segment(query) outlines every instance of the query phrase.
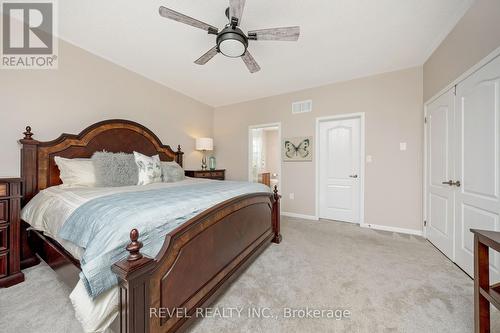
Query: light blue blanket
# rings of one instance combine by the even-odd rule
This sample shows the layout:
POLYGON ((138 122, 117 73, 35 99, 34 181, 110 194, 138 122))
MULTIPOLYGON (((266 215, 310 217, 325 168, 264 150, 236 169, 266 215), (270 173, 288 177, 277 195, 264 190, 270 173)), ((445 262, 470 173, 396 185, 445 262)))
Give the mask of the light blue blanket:
POLYGON ((93 298, 117 284, 117 279, 111 270, 112 264, 125 258, 128 254, 124 247, 130 242, 129 234, 133 228, 139 229, 140 240, 144 245, 140 252, 149 257, 154 258, 162 247, 166 234, 199 213, 217 204, 234 197, 245 194, 259 192, 269 192, 269 188, 261 184, 242 182, 215 181, 204 183, 187 185, 180 187, 121 193, 106 196, 91 200, 76 209, 64 224, 58 236, 85 249, 81 262, 81 270, 80 277, 84 283, 90 296, 93 298))

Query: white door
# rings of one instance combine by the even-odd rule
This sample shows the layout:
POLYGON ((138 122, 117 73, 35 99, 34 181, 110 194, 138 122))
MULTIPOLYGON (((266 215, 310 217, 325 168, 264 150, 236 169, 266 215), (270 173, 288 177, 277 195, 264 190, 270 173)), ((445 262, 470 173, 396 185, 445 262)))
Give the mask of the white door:
POLYGON ((359 223, 360 213, 360 183, 361 139, 360 118, 351 119, 337 120, 320 122, 319 131, 319 217, 322 218, 348 222, 359 223))
POLYGON ((450 183, 445 183, 455 179, 453 154, 454 144, 454 95, 453 91, 449 91, 427 106, 427 182, 426 186, 427 190, 427 236, 430 241, 448 257, 453 260, 454 240, 454 197, 455 187, 450 183))
MULTIPOLYGON (((461 183, 456 192, 455 214, 456 220, 456 238, 455 243, 456 263, 473 277, 473 235, 470 228, 492 230, 500 230, 499 220, 500 208, 500 165, 499 161, 500 149, 499 133, 500 129, 500 56, 457 86, 457 135, 457 145, 456 162, 457 178, 461 183)), ((500 276, 500 265, 498 253, 491 251, 490 256, 490 262, 491 268, 490 279, 497 280, 500 276)))

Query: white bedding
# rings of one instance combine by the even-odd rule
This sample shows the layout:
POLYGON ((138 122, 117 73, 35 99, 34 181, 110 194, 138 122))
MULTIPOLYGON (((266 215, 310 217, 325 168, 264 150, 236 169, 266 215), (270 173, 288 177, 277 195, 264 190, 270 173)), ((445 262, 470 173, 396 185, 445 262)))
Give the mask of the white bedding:
MULTIPOLYGON (((187 178, 184 180, 173 183, 157 183, 141 186, 112 187, 108 188, 100 187, 67 187, 63 185, 51 187, 40 192, 25 206, 21 212, 22 219, 31 225, 33 229, 40 231, 59 242, 64 248, 76 258, 80 260, 84 250, 72 243, 61 239, 57 237, 60 229, 71 214, 79 207, 90 200, 112 194, 169 187, 180 187, 191 184, 212 181, 207 179, 187 178)), ((82 325, 85 332, 104 332, 118 315, 118 288, 116 287, 102 294, 93 300, 88 295, 82 282, 80 280, 69 297, 74 307, 76 316, 82 325)))

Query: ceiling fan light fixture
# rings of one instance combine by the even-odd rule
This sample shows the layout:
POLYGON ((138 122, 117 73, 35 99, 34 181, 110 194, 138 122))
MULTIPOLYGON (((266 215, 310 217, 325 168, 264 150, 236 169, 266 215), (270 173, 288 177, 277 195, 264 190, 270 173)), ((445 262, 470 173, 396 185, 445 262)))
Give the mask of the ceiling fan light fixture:
POLYGON ((220 32, 217 38, 217 45, 220 52, 224 55, 228 57, 235 58, 240 57, 245 54, 246 50, 248 46, 248 41, 246 37, 240 29, 236 28, 229 27, 220 32))
POLYGON ((230 57, 235 58, 240 57, 245 53, 246 49, 244 45, 239 40, 233 39, 227 39, 222 41, 219 45, 219 49, 222 54, 228 57, 230 57))

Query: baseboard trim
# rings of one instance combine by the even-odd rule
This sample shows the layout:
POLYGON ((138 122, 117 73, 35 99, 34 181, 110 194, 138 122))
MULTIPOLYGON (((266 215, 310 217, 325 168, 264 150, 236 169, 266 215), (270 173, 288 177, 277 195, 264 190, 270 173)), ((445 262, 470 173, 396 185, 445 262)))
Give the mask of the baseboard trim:
POLYGON ((423 236, 423 231, 419 230, 403 228, 385 226, 381 225, 369 224, 360 224, 361 227, 366 228, 378 230, 385 231, 400 233, 414 235, 419 236, 423 236))
POLYGON ((289 212, 283 212, 282 210, 281 215, 289 217, 298 218, 317 221, 319 220, 317 216, 302 214, 295 213, 289 212))

